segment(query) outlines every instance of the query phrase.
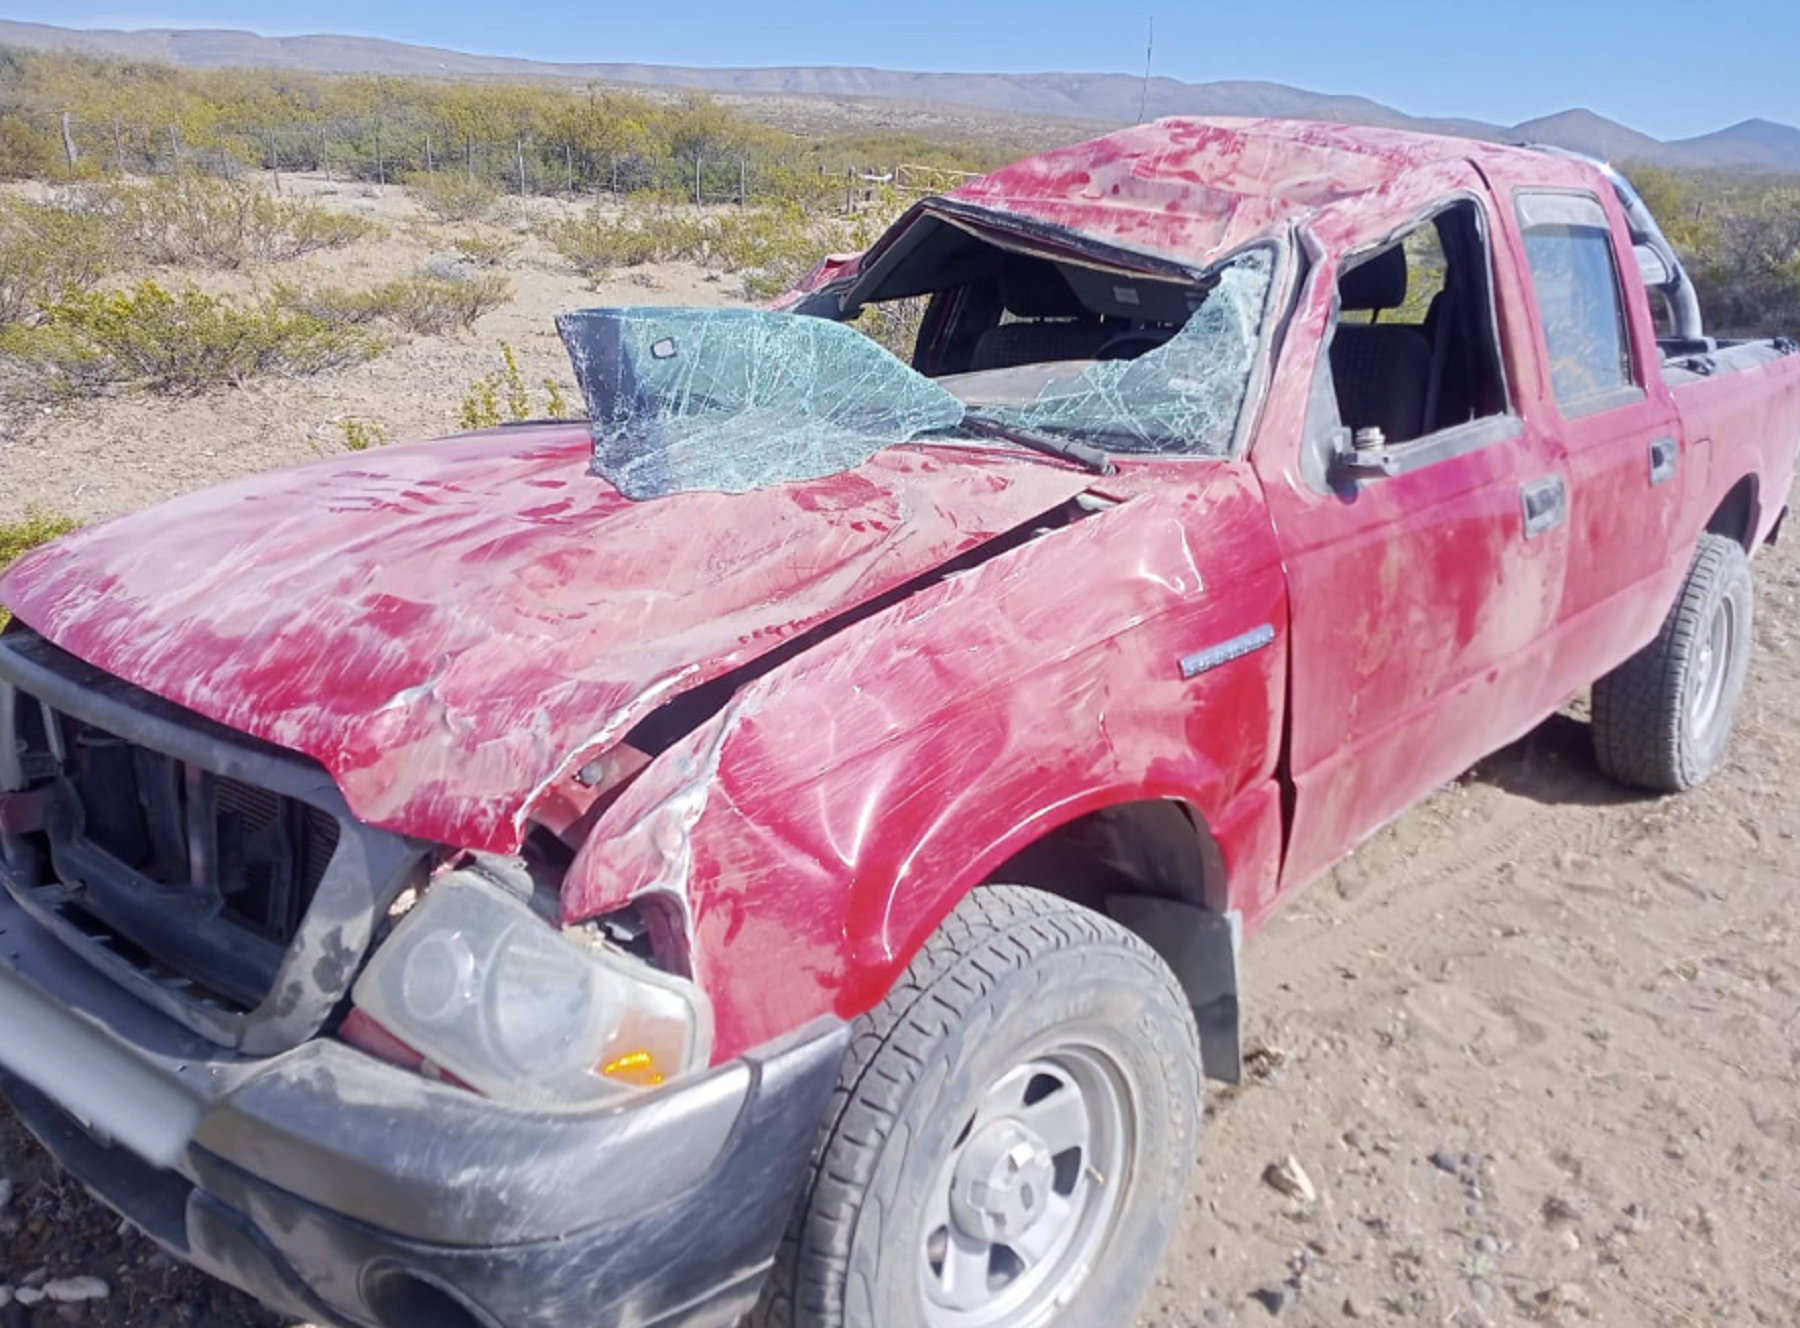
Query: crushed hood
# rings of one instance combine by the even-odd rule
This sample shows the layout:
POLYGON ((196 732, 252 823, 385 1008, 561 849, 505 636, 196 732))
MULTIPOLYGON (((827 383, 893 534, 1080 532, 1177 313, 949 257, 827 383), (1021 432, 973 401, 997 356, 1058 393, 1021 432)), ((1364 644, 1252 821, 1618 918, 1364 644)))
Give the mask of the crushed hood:
POLYGON ((503 852, 517 848, 534 802, 562 773, 609 747, 658 704, 1061 504, 1087 487, 1091 477, 1050 464, 972 449, 890 448, 841 473, 734 494, 689 491, 636 503, 590 472, 593 442, 585 426, 509 429, 370 453, 252 477, 91 528, 25 557, 0 581, 0 597, 24 622, 73 655, 210 719, 317 760, 334 776, 356 814, 369 823, 452 845, 503 852))

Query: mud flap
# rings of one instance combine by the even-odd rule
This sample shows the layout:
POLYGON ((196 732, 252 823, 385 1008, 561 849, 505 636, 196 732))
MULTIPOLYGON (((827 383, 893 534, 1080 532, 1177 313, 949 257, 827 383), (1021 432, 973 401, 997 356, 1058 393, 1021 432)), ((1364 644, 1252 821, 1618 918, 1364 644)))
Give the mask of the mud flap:
POLYGON ((1178 900, 1140 894, 1113 894, 1107 898, 1107 909, 1112 918, 1146 941, 1172 969, 1188 996, 1200 1034, 1203 1068, 1206 1078, 1232 1083, 1242 1081, 1242 1056, 1238 986, 1238 952, 1241 941, 1241 917, 1237 912, 1220 913, 1178 900))

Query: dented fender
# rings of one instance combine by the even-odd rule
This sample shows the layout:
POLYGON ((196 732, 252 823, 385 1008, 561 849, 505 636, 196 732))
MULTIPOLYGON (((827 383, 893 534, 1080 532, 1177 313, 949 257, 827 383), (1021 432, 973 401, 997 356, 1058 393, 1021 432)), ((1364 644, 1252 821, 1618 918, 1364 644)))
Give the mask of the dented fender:
POLYGON ((692 969, 716 1006, 716 1057, 723 1060, 824 1012, 850 1018, 878 1004, 918 947, 969 888, 1024 846, 1077 815, 1124 800, 1180 798, 1210 822, 1250 821, 1240 841, 1266 857, 1280 838, 1257 824, 1277 803, 1266 796, 1278 754, 1286 647, 1285 589, 1261 492, 1246 466, 1219 462, 1147 463, 1105 482, 1123 503, 1018 547, 859 621, 741 689, 718 714, 665 752, 612 804, 563 882, 564 917, 577 922, 651 895, 675 900, 691 923, 692 969), (1186 678, 1182 660, 1252 635, 1256 645, 1186 678), (1238 818, 1246 799, 1267 812, 1238 818))

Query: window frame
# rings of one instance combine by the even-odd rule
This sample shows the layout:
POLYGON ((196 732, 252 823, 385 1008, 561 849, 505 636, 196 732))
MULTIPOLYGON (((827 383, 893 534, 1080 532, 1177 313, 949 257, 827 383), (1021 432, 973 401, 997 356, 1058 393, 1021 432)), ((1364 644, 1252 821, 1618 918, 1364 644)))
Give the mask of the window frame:
POLYGON ((1443 196, 1371 242, 1341 252, 1334 270, 1333 294, 1326 327, 1319 343, 1306 415, 1306 441, 1302 450, 1303 468, 1313 487, 1322 492, 1340 491, 1365 481, 1404 475, 1523 437, 1526 426, 1508 361, 1500 319, 1497 259, 1498 228, 1487 199, 1465 188, 1443 196), (1404 242, 1409 236, 1464 205, 1472 209, 1475 236, 1483 256, 1486 311, 1479 324, 1489 338, 1491 364, 1501 396, 1500 410, 1362 455, 1342 445, 1349 432, 1341 417, 1329 353, 1343 319, 1335 282, 1359 262, 1404 242))
POLYGON ((1638 404, 1648 398, 1647 378, 1627 302, 1625 275, 1621 265, 1616 228, 1601 196, 1592 190, 1569 186, 1519 185, 1510 192, 1514 223, 1518 230, 1520 258, 1535 321, 1534 344, 1542 359, 1542 384, 1548 403, 1564 421, 1575 421, 1638 404), (1521 209, 1529 198, 1576 198, 1594 205, 1606 222, 1604 230, 1610 260, 1627 378, 1624 382, 1569 401, 1562 400, 1556 392, 1554 366, 1536 271, 1531 262, 1527 245, 1530 229, 1521 209))

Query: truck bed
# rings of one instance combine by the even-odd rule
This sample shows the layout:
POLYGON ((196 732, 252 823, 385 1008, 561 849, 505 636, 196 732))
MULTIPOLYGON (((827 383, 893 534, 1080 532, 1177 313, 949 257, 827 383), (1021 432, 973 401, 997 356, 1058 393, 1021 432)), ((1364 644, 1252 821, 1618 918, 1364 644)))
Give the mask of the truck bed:
POLYGON ((1664 372, 1679 410, 1691 463, 1688 510, 1693 516, 1693 534, 1744 480, 1754 477, 1751 490, 1752 548, 1766 539, 1787 504, 1794 479, 1796 450, 1800 447, 1800 346, 1788 340, 1717 343, 1714 349, 1665 359, 1664 372))

